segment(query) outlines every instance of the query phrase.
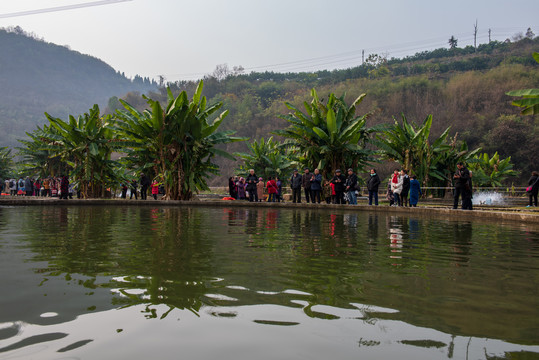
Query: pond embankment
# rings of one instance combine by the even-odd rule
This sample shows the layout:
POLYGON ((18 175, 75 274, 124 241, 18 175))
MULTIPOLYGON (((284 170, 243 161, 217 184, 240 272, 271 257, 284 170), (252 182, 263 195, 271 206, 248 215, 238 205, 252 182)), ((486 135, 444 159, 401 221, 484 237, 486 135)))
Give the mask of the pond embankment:
POLYGON ((404 207, 391 207, 387 205, 373 206, 359 205, 314 204, 304 203, 298 204, 287 202, 266 203, 268 202, 251 203, 247 201, 231 201, 210 199, 204 200, 192 201, 139 200, 117 199, 77 199, 63 200, 56 198, 10 197, 2 197, 0 201, 0 206, 90 206, 141 206, 164 207, 186 206, 199 207, 249 207, 285 209, 313 209, 336 210, 347 212, 363 211, 407 216, 412 215, 460 220, 514 221, 528 223, 539 224, 539 212, 529 211, 517 211, 513 209, 494 209, 487 207, 477 207, 474 211, 455 209, 448 207, 437 207, 429 206, 412 208, 404 207))

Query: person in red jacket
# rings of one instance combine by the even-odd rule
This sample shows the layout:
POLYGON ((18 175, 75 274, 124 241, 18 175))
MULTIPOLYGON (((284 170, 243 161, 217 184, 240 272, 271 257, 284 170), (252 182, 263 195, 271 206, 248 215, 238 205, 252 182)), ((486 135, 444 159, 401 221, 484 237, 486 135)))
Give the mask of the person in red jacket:
POLYGON ((278 192, 278 188, 275 180, 271 177, 269 177, 266 186, 268 193, 268 202, 275 202, 276 200, 276 195, 278 192))
POLYGON ((159 192, 159 184, 156 179, 155 179, 151 185, 151 189, 152 195, 154 198, 154 200, 157 200, 157 196, 159 192))

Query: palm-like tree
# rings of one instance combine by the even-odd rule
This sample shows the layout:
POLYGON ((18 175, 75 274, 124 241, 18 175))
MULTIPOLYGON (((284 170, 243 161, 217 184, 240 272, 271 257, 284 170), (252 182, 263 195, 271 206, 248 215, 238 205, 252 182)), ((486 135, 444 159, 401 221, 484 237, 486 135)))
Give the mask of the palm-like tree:
MULTIPOLYGON (((539 114, 539 89, 525 89, 521 90, 516 90, 505 93, 510 96, 517 96, 522 97, 522 99, 513 101, 512 105, 525 108, 521 112, 522 115, 535 115, 539 114)), ((539 63, 539 53, 534 51, 533 55, 534 59, 539 63)))
POLYGON ((479 149, 470 152, 466 144, 457 142, 457 134, 453 139, 449 138, 449 127, 436 139, 431 143, 429 139, 433 119, 432 115, 428 115, 420 127, 407 121, 405 114, 401 114, 402 122, 395 121, 393 127, 381 132, 377 137, 375 143, 380 150, 383 159, 397 162, 404 168, 417 175, 422 180, 424 187, 433 182, 439 181, 443 183, 450 182, 457 163, 461 161, 465 161, 477 153, 479 149))
POLYGON ((496 187, 503 186, 503 182, 509 177, 519 175, 513 168, 513 164, 511 162, 511 157, 500 159, 499 155, 497 152, 491 157, 486 153, 475 155, 469 162, 468 168, 473 171, 473 175, 474 183, 479 186, 487 186, 496 187))
POLYGON ((112 151, 120 148, 124 145, 116 137, 114 130, 111 126, 111 116, 100 116, 99 106, 95 105, 90 111, 76 118, 70 115, 68 122, 45 113, 50 123, 49 127, 39 128, 33 133, 34 139, 39 138, 43 143, 43 147, 39 147, 35 150, 49 152, 49 158, 57 157, 70 166, 72 171, 71 175, 79 185, 80 190, 83 197, 103 197, 107 186, 116 181, 114 169, 118 164, 110 159, 112 151))
POLYGON ((260 175, 265 179, 269 176, 280 176, 290 169, 294 162, 290 160, 289 150, 279 142, 273 140, 272 136, 266 141, 263 137, 258 141, 254 141, 248 145, 249 153, 240 153, 236 154, 245 162, 240 166, 239 171, 245 173, 250 169, 254 169, 256 174, 260 175))
POLYGON ((211 161, 217 154, 234 160, 234 156, 216 147, 219 145, 237 141, 244 141, 245 138, 233 137, 233 131, 216 131, 229 111, 222 112, 213 122, 209 122, 209 117, 222 107, 222 103, 207 106, 206 97, 201 96, 204 82, 200 81, 191 101, 184 90, 175 98, 170 89, 167 89, 168 100, 167 105, 164 109, 159 102, 146 97, 149 109, 141 112, 124 101, 121 101, 126 110, 117 113, 118 122, 117 128, 126 141, 126 145, 132 149, 127 153, 130 163, 139 169, 151 169, 164 185, 167 198, 175 200, 189 200, 195 192, 208 189, 206 178, 213 174, 218 174, 218 166, 211 161))
POLYGON ((297 161, 301 166, 318 167, 323 174, 330 174, 340 167, 350 167, 360 170, 368 163, 374 161, 374 151, 366 148, 370 138, 370 134, 378 130, 377 128, 366 128, 366 121, 370 114, 356 116, 356 108, 362 101, 367 94, 362 94, 350 105, 345 104, 344 96, 337 98, 332 92, 328 97, 327 104, 319 99, 315 89, 311 90, 312 99, 311 103, 304 102, 305 113, 289 103, 284 103, 293 112, 279 117, 290 123, 289 127, 283 130, 279 130, 272 132, 288 139, 285 144, 290 145, 297 155, 297 161))
POLYGON ((13 165, 13 156, 11 155, 11 151, 12 150, 7 147, 0 147, 0 178, 1 178, 5 179, 9 174, 10 176, 11 169, 13 165))

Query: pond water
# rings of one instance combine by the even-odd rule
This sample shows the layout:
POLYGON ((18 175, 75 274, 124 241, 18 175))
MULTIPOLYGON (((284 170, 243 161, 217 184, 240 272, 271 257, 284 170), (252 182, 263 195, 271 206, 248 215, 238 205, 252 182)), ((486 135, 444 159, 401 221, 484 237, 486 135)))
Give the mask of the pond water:
POLYGON ((0 359, 299 359, 539 359, 539 229, 533 225, 467 222, 376 213, 327 210, 254 208, 211 208, 89 207, 0 207, 0 359))

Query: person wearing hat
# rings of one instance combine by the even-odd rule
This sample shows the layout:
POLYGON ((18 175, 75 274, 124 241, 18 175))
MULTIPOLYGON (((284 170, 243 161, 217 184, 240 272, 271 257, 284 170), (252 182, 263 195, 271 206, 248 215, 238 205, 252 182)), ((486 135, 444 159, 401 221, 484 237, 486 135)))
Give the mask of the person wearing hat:
POLYGON ((311 198, 313 205, 316 201, 319 205, 321 201, 322 181, 322 176, 319 171, 319 169, 315 169, 313 174, 312 174, 310 182, 311 182, 311 198))
POLYGON ((306 201, 308 203, 312 200, 313 203, 315 199, 311 199, 311 180, 311 175, 308 168, 304 168, 304 173, 302 176, 302 186, 304 190, 306 201))
POLYGON ((300 175, 299 174, 297 169, 293 169, 293 174, 290 180, 290 186, 292 191, 292 195, 293 203, 301 203, 301 192, 302 180, 302 176, 300 175))
POLYGON ((346 182, 346 186, 345 191, 349 192, 348 193, 349 203, 351 205, 357 205, 356 188, 358 183, 358 179, 356 174, 354 174, 353 170, 354 169, 350 168, 346 171, 348 172, 348 176, 346 182))
POLYGON ((335 203, 338 204, 343 204, 345 203, 344 198, 344 194, 346 179, 344 175, 342 174, 340 169, 335 170, 335 176, 332 178, 331 183, 334 184, 334 189, 336 194, 335 203))

